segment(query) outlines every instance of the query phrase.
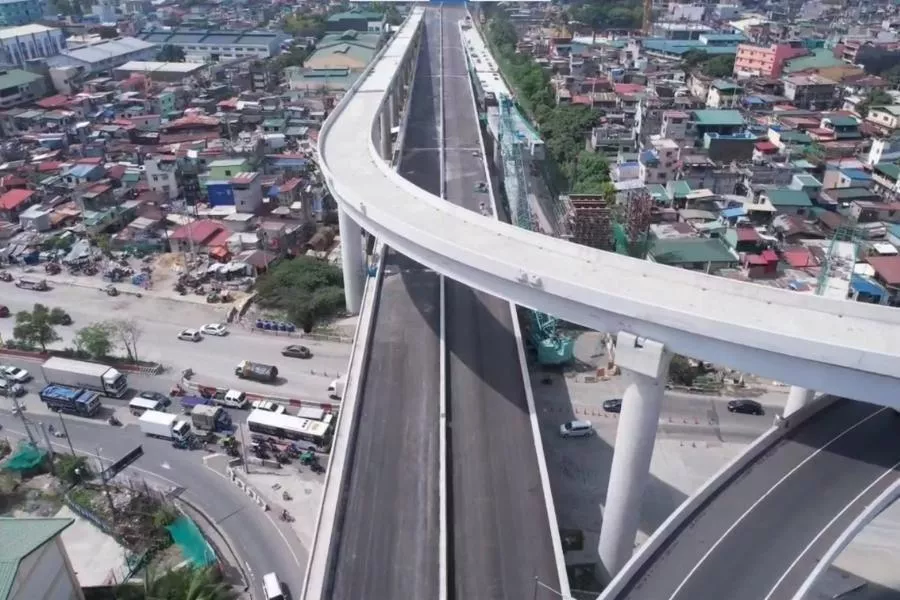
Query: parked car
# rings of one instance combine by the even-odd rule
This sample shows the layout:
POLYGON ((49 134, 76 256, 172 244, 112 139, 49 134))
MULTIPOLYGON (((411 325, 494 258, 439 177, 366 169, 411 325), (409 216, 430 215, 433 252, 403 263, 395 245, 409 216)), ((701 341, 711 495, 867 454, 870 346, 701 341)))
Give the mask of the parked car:
POLYGON ((223 324, 205 324, 200 328, 200 332, 206 335, 221 336, 225 336, 228 332, 227 327, 223 324))
POLYGON ((621 412, 622 399, 611 399, 603 402, 602 405, 603 409, 607 412, 613 413, 617 413, 621 412))
POLYGON ((748 399, 740 399, 729 401, 727 405, 729 412, 756 415, 763 415, 764 411, 763 407, 759 402, 748 399))
POLYGON ((25 383, 31 380, 33 378, 27 370, 14 366, 0 366, 0 371, 2 374, 3 378, 10 380, 17 383, 25 383))
POLYGON ((199 331, 194 329, 186 329, 181 331, 178 335, 178 339, 185 341, 199 342, 202 338, 202 337, 199 331))
POLYGON ((149 400, 155 401, 166 407, 170 406, 171 402, 171 398, 161 393, 153 391, 142 391, 137 395, 141 398, 149 400))
POLYGON ((282 349, 282 356, 305 359, 312 358, 312 353, 308 347, 301 345, 289 345, 282 349))
POLYGON ((584 420, 574 420, 565 423, 560 426, 560 436, 568 438, 571 437, 581 437, 593 435, 594 430, 591 422, 584 420))

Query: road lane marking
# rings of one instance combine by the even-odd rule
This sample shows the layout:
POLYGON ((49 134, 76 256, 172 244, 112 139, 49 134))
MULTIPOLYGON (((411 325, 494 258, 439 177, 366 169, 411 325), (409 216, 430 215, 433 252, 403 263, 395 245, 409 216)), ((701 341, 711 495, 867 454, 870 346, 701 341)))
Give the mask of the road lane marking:
POLYGON ((769 600, 775 593, 781 584, 800 561, 819 540, 834 524, 839 519, 855 504, 875 486, 886 477, 893 473, 900 465, 900 460, 878 477, 861 492, 849 502, 845 506, 845 507, 826 524, 807 546, 800 552, 796 558, 778 580, 763 600, 769 600))
POLYGON ((794 467, 763 494, 741 515, 734 522, 711 546, 684 578, 673 593, 669 596, 669 600, 675 599, 687 583, 700 568, 703 564, 716 550, 723 540, 729 536, 733 530, 737 528, 750 513, 766 499, 782 484, 807 463, 817 456, 832 444, 876 416, 888 409, 881 408, 855 423, 821 446, 794 467))

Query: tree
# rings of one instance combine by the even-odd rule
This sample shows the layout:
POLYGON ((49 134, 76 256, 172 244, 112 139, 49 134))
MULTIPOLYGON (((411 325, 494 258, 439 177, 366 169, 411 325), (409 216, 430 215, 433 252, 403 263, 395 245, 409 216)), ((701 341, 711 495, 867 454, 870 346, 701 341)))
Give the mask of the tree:
POLYGON ((77 331, 74 340, 77 350, 86 352, 93 358, 100 358, 109 356, 111 351, 114 346, 114 337, 116 334, 116 329, 111 323, 101 322, 89 325, 77 331))
POLYGON ((92 473, 86 457, 66 454, 59 454, 56 465, 56 473, 59 478, 68 483, 73 485, 79 483, 92 477, 92 473))
POLYGON ((15 339, 33 346, 40 346, 42 351, 46 351, 46 346, 61 339, 52 324, 49 310, 45 305, 36 303, 31 311, 22 311, 16 314, 16 320, 13 333, 15 339))
POLYGON ((865 99, 856 105, 856 111, 862 118, 866 117, 870 108, 874 106, 880 106, 893 104, 893 99, 889 94, 882 90, 873 90, 865 99))
POLYGON ((698 373, 688 358, 680 355, 674 355, 670 364, 668 374, 670 380, 679 385, 687 386, 691 386, 698 373))
POLYGON ((257 297, 261 306, 283 310, 287 313, 289 319, 306 331, 310 331, 316 322, 330 317, 340 312, 343 305, 343 283, 341 270, 332 264, 308 256, 301 256, 290 260, 280 262, 257 282, 257 297))
POLYGON ((134 362, 138 362, 138 343, 143 334, 143 330, 137 321, 133 319, 120 319, 107 322, 113 333, 113 338, 117 340, 125 350, 129 361, 134 362))
POLYGON ((145 573, 144 584, 144 590, 145 598, 156 600, 232 600, 237 596, 221 578, 213 567, 201 568, 175 569, 157 577, 150 569, 145 573))
POLYGON ((185 62, 186 58, 184 50, 179 46, 171 44, 164 44, 156 56, 156 60, 162 62, 185 62))
POLYGON ((728 77, 732 75, 734 69, 735 55, 720 55, 711 58, 704 63, 701 68, 702 72, 707 76, 720 78, 724 77, 728 77))
POLYGON ((312 37, 317 39, 323 36, 325 32, 325 20, 324 16, 320 15, 293 14, 286 17, 282 23, 282 29, 287 33, 295 37, 312 37))

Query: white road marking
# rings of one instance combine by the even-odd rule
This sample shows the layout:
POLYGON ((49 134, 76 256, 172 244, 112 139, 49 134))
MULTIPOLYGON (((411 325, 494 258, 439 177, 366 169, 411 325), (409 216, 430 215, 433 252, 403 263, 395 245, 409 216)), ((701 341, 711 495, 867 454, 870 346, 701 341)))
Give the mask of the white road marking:
POLYGON ((171 467, 169 463, 167 462, 162 462, 160 465, 160 467, 167 470, 171 470, 171 467))
POLYGON ((895 471, 900 465, 899 461, 883 473, 855 497, 836 515, 828 522, 805 548, 800 552, 796 558, 778 580, 763 600, 769 600, 775 593, 780 585, 800 561, 819 540, 832 526, 841 517, 856 503, 883 479, 895 471))
POLYGON ((869 420, 884 412, 888 408, 881 408, 849 427, 821 446, 787 473, 753 503, 710 547, 693 568, 689 572, 670 596, 669 600, 675 599, 687 583, 700 568, 707 559, 713 554, 724 539, 728 537, 733 530, 737 528, 748 515, 752 512, 782 484, 806 464, 832 444, 869 420))

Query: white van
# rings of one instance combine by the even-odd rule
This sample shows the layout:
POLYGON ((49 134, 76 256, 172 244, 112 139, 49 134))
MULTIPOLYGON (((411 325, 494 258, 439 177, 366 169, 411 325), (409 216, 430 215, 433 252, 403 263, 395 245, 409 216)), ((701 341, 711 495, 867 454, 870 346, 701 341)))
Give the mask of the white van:
POLYGON ((342 379, 336 379, 331 382, 328 388, 329 397, 338 400, 342 399, 345 387, 345 381, 342 379))
POLYGON ((281 584, 276 574, 273 572, 264 575, 262 584, 264 593, 263 598, 266 600, 285 600, 285 598, 281 584))
POLYGON ((129 411, 136 416, 140 416, 145 412, 149 410, 161 412, 165 412, 165 406, 162 402, 155 400, 140 397, 136 397, 129 402, 129 411))

